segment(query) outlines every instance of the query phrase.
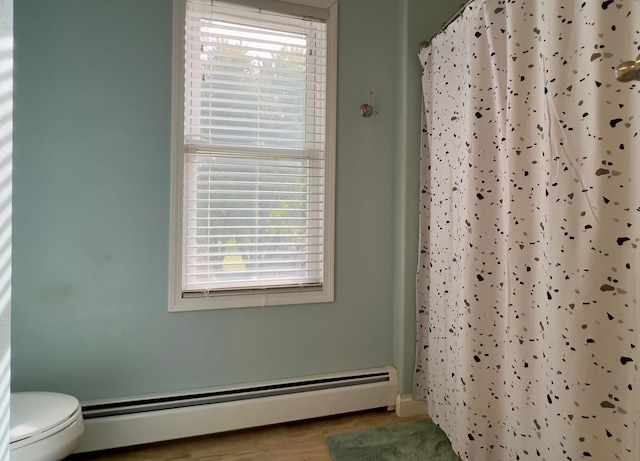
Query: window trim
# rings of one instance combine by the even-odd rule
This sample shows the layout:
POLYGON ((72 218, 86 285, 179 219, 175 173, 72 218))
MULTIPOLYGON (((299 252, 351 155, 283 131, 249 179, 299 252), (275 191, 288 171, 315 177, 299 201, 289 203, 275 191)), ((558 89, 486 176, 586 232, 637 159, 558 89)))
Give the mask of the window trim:
MULTIPOLYGON (((314 289, 306 288, 267 289, 245 290, 241 292, 223 293, 211 293, 207 296, 195 297, 182 295, 182 237, 183 229, 184 139, 185 37, 184 31, 186 16, 186 0, 174 0, 173 5, 172 115, 170 224, 169 291, 169 311, 174 312, 219 309, 334 302, 335 204, 335 170, 337 95, 337 37, 338 31, 337 14, 338 10, 337 1, 328 6, 327 35, 326 135, 324 168, 325 172, 324 247, 324 278, 322 287, 314 289)), ((309 4, 309 0, 288 0, 293 4, 309 4)))

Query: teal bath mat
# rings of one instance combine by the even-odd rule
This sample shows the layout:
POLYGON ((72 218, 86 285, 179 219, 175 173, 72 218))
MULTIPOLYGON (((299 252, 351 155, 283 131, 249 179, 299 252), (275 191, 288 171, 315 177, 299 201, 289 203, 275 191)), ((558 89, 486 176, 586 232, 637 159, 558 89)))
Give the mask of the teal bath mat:
POLYGON ((361 431, 334 435, 327 438, 327 444, 331 455, 334 461, 461 461, 453 450, 445 433, 430 420, 420 420, 361 431))

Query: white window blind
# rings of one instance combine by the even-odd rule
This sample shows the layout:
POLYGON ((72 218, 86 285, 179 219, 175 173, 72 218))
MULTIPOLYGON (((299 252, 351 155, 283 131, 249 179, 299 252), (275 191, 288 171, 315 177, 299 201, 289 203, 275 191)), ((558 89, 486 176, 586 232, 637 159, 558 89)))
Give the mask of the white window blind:
POLYGON ((188 0, 186 14, 185 95, 184 131, 184 183, 182 296, 200 296, 215 292, 241 292, 257 289, 313 288, 323 286, 324 254, 326 82, 326 26, 324 22, 213 2, 188 0))

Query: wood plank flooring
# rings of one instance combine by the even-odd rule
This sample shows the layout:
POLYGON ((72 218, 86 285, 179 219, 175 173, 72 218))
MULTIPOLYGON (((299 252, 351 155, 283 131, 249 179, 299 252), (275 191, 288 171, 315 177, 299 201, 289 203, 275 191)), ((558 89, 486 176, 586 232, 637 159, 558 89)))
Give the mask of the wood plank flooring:
POLYGON ((153 444, 143 446, 68 456, 67 461, 222 461, 332 461, 326 446, 326 437, 333 434, 356 431, 420 419, 426 419, 426 415, 399 419, 393 411, 376 410, 353 414, 237 431, 153 444))

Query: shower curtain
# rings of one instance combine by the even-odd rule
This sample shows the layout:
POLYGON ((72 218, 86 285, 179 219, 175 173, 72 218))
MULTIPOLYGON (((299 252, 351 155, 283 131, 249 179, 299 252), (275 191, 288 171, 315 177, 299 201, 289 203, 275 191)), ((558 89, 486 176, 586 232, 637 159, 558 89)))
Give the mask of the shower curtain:
POLYGON ((423 67, 424 120, 421 168, 421 234, 417 297, 418 338, 414 398, 427 400, 430 416, 447 434, 461 458, 474 461, 558 460, 639 460, 638 301, 640 277, 640 82, 621 83, 615 80, 614 68, 622 61, 636 58, 640 48, 640 2, 636 0, 521 0, 476 0, 419 54, 423 67))

